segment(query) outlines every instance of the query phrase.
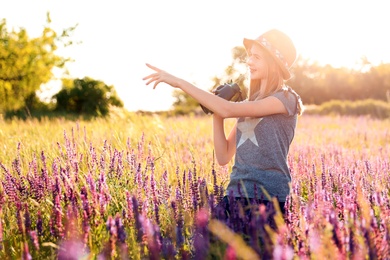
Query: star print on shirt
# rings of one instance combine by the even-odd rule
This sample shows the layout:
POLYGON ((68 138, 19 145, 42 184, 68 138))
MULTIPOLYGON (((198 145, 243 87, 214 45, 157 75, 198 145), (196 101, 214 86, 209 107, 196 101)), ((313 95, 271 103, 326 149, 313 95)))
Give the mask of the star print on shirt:
POLYGON ((259 146, 257 140, 256 141, 256 136, 254 132, 254 129, 262 119, 263 118, 245 118, 244 121, 238 122, 237 127, 241 132, 241 137, 237 146, 237 148, 240 146, 248 139, 254 144, 257 146, 259 146))

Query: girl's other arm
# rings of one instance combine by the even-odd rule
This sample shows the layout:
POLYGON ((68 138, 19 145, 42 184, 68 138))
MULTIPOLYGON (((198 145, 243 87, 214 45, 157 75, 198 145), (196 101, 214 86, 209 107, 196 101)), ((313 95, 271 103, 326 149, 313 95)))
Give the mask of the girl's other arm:
POLYGON ((232 129, 227 138, 226 137, 224 129, 224 119, 220 116, 214 113, 213 118, 213 127, 214 145, 215 153, 217 161, 219 165, 225 165, 229 163, 235 153, 236 149, 236 124, 232 129))

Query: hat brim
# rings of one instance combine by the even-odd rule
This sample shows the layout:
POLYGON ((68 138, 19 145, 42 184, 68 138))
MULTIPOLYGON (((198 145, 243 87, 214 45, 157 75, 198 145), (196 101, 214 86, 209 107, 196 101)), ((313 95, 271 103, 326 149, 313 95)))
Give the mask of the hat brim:
POLYGON ((286 81, 287 80, 291 78, 291 74, 290 72, 285 66, 280 59, 275 56, 271 51, 258 41, 246 38, 244 38, 243 43, 247 53, 248 55, 250 52, 250 50, 253 45, 253 44, 257 44, 259 46, 268 53, 269 53, 271 57, 275 60, 282 72, 283 77, 286 81))

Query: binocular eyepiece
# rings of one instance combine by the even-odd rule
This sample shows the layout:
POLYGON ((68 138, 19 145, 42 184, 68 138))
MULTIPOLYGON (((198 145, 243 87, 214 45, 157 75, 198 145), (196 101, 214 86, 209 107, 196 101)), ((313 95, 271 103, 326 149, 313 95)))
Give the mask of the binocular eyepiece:
MULTIPOLYGON (((245 97, 237 83, 226 83, 224 84, 219 86, 214 90, 210 91, 220 97, 226 100, 236 102, 244 101, 245 97)), ((213 114, 213 112, 201 104, 200 105, 203 111, 207 114, 213 114)))

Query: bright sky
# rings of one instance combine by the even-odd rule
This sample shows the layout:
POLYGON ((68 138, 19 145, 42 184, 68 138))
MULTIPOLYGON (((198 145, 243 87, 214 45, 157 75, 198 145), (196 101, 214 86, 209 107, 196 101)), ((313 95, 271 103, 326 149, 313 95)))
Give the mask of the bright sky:
MULTIPOLYGON (((146 61, 177 76, 182 77, 204 89, 209 89, 212 84, 211 80, 213 76, 222 74, 231 61, 231 49, 242 44, 243 37, 255 38, 270 28, 277 28, 287 33, 293 40, 299 53, 306 58, 335 66, 352 66, 364 56, 374 64, 390 62, 390 45, 388 4, 386 0, 355 1, 345 0, 294 0, 242 0, 238 1, 226 0, 144 0, 140 1, 98 0, 0 0, 0 19, 5 18, 9 28, 25 27, 31 36, 39 36, 46 21, 46 12, 51 12, 52 28, 58 31, 79 24, 72 39, 81 43, 60 51, 76 61, 68 64, 70 74, 74 79, 88 76, 114 86, 128 110, 168 110, 173 101, 171 88, 163 84, 153 91, 151 86, 145 86, 142 78, 151 72, 145 65, 146 61)), ((58 83, 52 82, 48 86, 59 87, 58 83)))

